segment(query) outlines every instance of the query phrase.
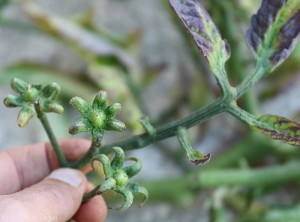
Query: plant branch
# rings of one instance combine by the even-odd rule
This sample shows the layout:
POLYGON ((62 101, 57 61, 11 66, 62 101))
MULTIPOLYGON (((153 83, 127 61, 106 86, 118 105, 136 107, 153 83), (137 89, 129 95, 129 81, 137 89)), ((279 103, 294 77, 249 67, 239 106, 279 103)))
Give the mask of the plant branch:
POLYGON ((92 190, 88 193, 83 196, 82 203, 84 203, 91 199, 92 198, 97 195, 97 192, 100 186, 101 185, 97 186, 92 190))
POLYGON ((261 125, 261 123, 251 114, 237 106, 236 102, 234 101, 232 102, 231 102, 230 106, 229 106, 227 111, 234 116, 244 122, 250 126, 257 125, 261 125))
POLYGON ((44 112, 41 110, 40 106, 40 102, 38 99, 35 103, 35 108, 37 115, 37 116, 41 122, 47 134, 53 148, 59 161, 61 167, 69 167, 69 164, 64 155, 60 147, 52 130, 48 120, 44 112))
MULTIPOLYGON (((125 151, 141 148, 154 143, 170 137, 175 136, 179 127, 184 127, 188 129, 209 119, 214 116, 226 111, 229 103, 229 98, 221 97, 209 105, 201 109, 182 119, 163 126, 155 129, 155 134, 151 136, 146 133, 134 136, 124 140, 118 142, 103 146, 99 149, 97 149, 97 154, 104 153, 109 153, 112 147, 116 146, 121 147, 125 151)), ((72 166, 79 169, 79 166, 83 166, 87 165, 90 161, 90 155, 86 154, 76 162, 72 163, 72 166)))
POLYGON ((100 146, 96 146, 95 142, 92 142, 90 147, 87 153, 86 153, 80 158, 77 161, 69 163, 69 167, 71 168, 80 169, 87 165, 93 157, 94 156, 98 153, 98 149, 99 149, 101 145, 100 146), (88 161, 88 162, 85 161, 89 160, 88 161))
POLYGON ((235 100, 237 100, 239 98, 253 86, 266 72, 267 69, 259 62, 258 61, 252 73, 245 78, 242 82, 241 84, 240 84, 236 87, 237 93, 234 99, 235 100))

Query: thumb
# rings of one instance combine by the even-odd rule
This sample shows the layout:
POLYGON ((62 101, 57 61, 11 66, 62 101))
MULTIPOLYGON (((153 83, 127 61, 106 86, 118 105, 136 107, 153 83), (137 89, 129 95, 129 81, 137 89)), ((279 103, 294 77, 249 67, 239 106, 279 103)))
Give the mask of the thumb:
POLYGON ((9 195, 3 196, 0 199, 0 220, 17 221, 41 221, 45 220, 54 221, 66 221, 73 216, 80 206, 82 198, 87 186, 87 181, 84 175, 80 171, 71 169, 64 168, 53 171, 50 175, 40 182, 19 192, 9 195))

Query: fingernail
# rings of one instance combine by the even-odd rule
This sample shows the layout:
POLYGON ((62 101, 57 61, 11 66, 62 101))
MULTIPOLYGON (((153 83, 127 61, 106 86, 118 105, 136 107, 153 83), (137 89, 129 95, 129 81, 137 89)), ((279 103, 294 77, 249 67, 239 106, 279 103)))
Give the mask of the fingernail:
POLYGON ((62 168, 64 169, 58 169, 52 172, 48 177, 49 178, 56 179, 64 182, 74 187, 78 187, 82 182, 82 176, 79 174, 82 174, 78 171, 73 169, 62 168))

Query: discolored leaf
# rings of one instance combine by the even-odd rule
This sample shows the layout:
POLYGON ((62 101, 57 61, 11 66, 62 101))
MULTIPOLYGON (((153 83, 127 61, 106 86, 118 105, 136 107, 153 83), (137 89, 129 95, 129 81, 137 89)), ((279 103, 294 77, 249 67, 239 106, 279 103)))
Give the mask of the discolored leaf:
POLYGON ((230 56, 230 48, 226 40, 223 40, 218 29, 207 12, 197 0, 169 0, 169 2, 174 11, 176 12, 184 24, 186 28, 192 35, 195 42, 209 63, 212 70, 216 75, 217 69, 223 68, 225 63, 230 56))
POLYGON ((292 52, 298 40, 300 31, 300 0, 263 0, 259 11, 252 18, 251 26, 247 33, 247 44, 257 60, 263 63, 263 66, 270 72, 283 62, 292 52))
POLYGON ((300 124, 297 123, 286 118, 274 115, 264 115, 257 119, 261 124, 261 126, 252 126, 255 130, 275 140, 280 140, 291 145, 295 146, 299 146, 300 144, 300 124))
POLYGON ((205 155, 198 151, 193 149, 189 143, 187 136, 186 128, 180 127, 177 131, 177 137, 180 144, 184 149, 186 153, 186 156, 189 162, 195 165, 201 165, 205 164, 209 162, 211 157, 211 154, 205 155))

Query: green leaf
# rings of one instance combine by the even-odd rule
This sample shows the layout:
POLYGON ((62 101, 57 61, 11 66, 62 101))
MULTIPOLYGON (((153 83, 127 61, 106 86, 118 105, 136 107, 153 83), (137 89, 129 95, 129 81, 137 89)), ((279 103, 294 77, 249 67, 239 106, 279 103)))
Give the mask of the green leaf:
POLYGON ((250 28, 247 33, 247 44, 258 62, 261 62, 264 67, 266 67, 268 72, 272 71, 285 60, 286 60, 293 50, 298 40, 300 31, 300 0, 263 0, 261 7, 257 13, 252 18, 252 23, 250 28))
POLYGON ((201 51, 209 63, 212 71, 216 76, 219 70, 224 68, 224 65, 230 56, 230 48, 226 40, 223 40, 218 29, 207 12, 197 0, 169 0, 169 2, 174 11, 176 12, 184 24, 187 30, 191 33, 194 40, 198 47, 201 51))
POLYGON ((300 124, 283 117, 267 114, 269 115, 264 115, 257 119, 261 124, 260 126, 252 126, 255 130, 275 140, 280 140, 291 145, 295 146, 299 146, 300 144, 300 124))

